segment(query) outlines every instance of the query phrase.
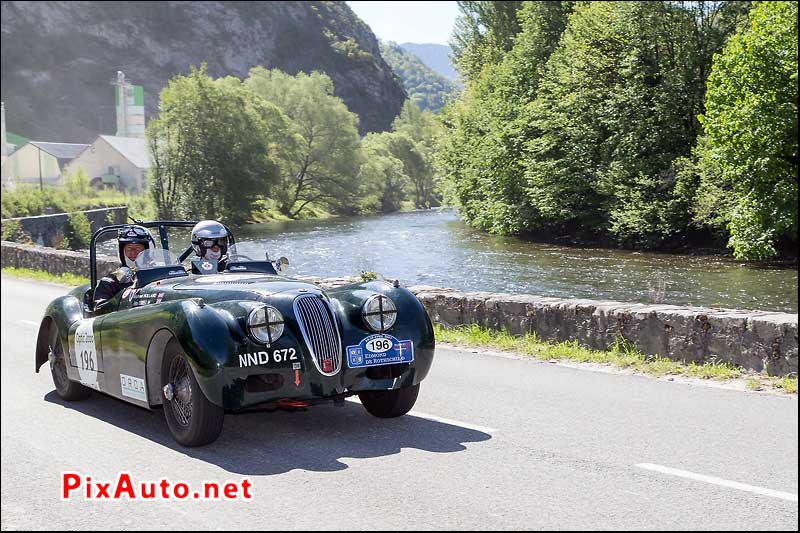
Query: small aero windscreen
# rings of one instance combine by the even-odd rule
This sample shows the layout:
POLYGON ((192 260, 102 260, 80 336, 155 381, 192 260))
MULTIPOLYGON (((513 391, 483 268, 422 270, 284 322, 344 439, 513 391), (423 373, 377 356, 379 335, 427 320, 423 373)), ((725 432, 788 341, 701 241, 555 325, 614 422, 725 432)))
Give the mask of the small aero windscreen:
POLYGON ((230 246, 227 253, 228 259, 225 270, 228 272, 254 272, 272 274, 277 274, 274 264, 269 258, 267 251, 263 249, 263 246, 253 242, 242 242, 230 246))
POLYGON ((167 278, 187 276, 188 275, 184 268, 180 263, 177 256, 168 250, 157 248, 155 249, 149 248, 140 253, 135 262, 137 270, 137 278, 139 287, 142 287, 151 282, 167 278))

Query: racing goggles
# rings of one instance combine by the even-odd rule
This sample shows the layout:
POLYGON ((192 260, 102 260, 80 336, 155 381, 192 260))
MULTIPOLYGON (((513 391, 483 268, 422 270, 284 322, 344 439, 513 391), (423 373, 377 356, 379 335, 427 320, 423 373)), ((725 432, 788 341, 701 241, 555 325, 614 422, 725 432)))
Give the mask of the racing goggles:
POLYGON ((221 238, 207 239, 199 239, 199 243, 202 247, 207 248, 211 248, 216 245, 222 248, 226 248, 229 240, 225 237, 221 238))
POLYGON ((151 238, 149 233, 145 228, 138 226, 125 226, 119 231, 118 236, 119 241, 124 243, 135 242, 148 242, 151 238))

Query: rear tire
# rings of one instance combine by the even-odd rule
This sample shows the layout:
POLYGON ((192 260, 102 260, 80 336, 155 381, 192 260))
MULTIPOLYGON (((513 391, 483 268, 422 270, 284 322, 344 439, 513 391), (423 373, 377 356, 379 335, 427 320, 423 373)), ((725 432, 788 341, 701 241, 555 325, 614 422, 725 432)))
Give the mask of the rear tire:
POLYGON ((214 442, 220 435, 224 420, 224 409, 211 403, 205 396, 199 386, 187 357, 177 342, 172 340, 167 345, 162 363, 162 372, 161 395, 167 424, 175 440, 180 444, 188 447, 201 446, 214 442), (163 387, 172 384, 173 396, 171 400, 166 397, 163 387))
POLYGON ((366 391, 358 393, 359 399, 368 412, 374 416, 382 418, 392 418, 404 415, 413 408, 419 393, 420 383, 411 387, 385 391, 366 391))
POLYGON ((58 394, 64 401, 77 401, 87 399, 91 394, 91 389, 69 379, 67 373, 67 359, 60 338, 59 329, 55 322, 51 322, 48 340, 48 344, 54 357, 54 361, 50 363, 51 375, 58 394))

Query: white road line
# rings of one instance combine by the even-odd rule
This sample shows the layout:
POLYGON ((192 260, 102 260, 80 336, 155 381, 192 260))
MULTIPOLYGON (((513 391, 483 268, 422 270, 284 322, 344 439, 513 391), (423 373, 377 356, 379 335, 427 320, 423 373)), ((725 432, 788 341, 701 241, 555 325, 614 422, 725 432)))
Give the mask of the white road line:
POLYGON ((39 326, 39 323, 34 321, 26 320, 20 320, 21 323, 28 325, 39 326))
POLYGON ((644 469, 650 470, 670 475, 687 478, 717 485, 755 493, 794 502, 798 502, 798 495, 794 494, 741 483, 727 480, 720 478, 709 476, 649 463, 641 463, 634 466, 644 469))
MULTIPOLYGON (((437 416, 412 410, 407 413, 409 415, 442 423, 491 434, 498 433, 497 429, 487 427, 468 423, 460 421, 437 416)), ((357 397, 351 397, 346 400, 356 403, 361 403, 357 397)))

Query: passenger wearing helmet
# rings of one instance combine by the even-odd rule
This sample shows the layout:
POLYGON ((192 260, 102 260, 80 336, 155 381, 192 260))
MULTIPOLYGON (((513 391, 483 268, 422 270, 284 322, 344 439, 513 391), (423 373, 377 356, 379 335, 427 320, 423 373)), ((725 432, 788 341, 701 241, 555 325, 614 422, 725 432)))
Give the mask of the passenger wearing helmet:
POLYGON ((205 220, 197 223, 192 230, 191 235, 191 243, 196 255, 201 259, 217 261, 218 271, 223 271, 228 259, 227 255, 229 240, 229 236, 227 228, 222 224, 213 220, 205 220))
POLYGON ((94 292, 95 311, 100 309, 112 299, 117 293, 133 284, 133 273, 131 269, 136 267, 136 259, 144 250, 149 248, 152 239, 146 228, 138 225, 126 225, 118 231, 118 249, 121 267, 100 280, 94 292))

